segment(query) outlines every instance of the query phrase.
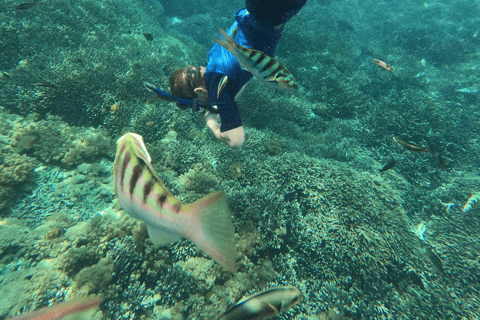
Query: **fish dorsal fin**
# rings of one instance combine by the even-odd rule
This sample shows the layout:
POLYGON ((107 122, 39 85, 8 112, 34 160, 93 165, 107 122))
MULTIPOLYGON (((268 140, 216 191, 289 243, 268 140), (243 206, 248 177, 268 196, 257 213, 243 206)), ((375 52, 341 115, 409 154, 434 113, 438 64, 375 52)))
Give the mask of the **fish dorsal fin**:
POLYGON ((254 298, 259 296, 264 295, 272 291, 272 288, 271 288, 269 289, 268 289, 258 292, 252 294, 247 296, 244 296, 236 303, 237 305, 242 303, 249 299, 254 298))
POLYGON ((163 229, 155 228, 149 225, 146 225, 147 230, 149 235, 149 237, 155 247, 159 247, 165 245, 179 241, 181 237, 178 233, 167 231, 169 230, 163 229))
POLYGON ((127 151, 132 154, 138 159, 142 161, 148 168, 149 166, 150 171, 155 178, 159 181, 161 180, 156 171, 153 167, 151 163, 151 158, 143 141, 143 137, 135 133, 130 133, 135 139, 127 136, 128 141, 127 139, 126 143, 127 147, 127 151))
POLYGON ((151 162, 151 158, 149 154, 143 141, 143 137, 135 133, 129 133, 129 134, 125 136, 126 141, 125 142, 129 151, 129 152, 133 153, 136 157, 142 159, 144 162, 149 163, 151 162))
POLYGON ((234 305, 239 305, 243 303, 248 299, 246 298, 251 298, 253 295, 249 296, 244 296, 234 305))

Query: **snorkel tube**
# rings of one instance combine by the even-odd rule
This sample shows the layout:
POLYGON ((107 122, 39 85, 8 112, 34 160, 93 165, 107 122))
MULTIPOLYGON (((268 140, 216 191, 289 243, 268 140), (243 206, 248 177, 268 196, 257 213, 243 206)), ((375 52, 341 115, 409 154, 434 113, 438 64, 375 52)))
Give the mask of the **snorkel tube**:
POLYGON ((171 102, 186 106, 190 106, 190 111, 193 112, 201 111, 202 107, 203 108, 207 109, 215 113, 219 113, 216 109, 211 106, 201 106, 200 102, 195 99, 191 100, 187 99, 179 98, 169 94, 159 88, 157 88, 153 85, 145 81, 144 83, 145 88, 159 96, 160 99, 171 102))

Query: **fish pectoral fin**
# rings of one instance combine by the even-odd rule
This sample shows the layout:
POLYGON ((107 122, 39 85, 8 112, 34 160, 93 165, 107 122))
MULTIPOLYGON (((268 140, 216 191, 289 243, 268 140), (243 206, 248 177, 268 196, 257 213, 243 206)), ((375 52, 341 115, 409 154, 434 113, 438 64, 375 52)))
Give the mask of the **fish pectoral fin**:
POLYGON ((232 31, 231 33, 231 37, 234 41, 235 39, 235 38, 238 32, 238 26, 236 26, 232 31))
POLYGON ((274 76, 268 79, 270 80, 267 81, 272 82, 276 82, 277 81, 276 76, 274 76))
POLYGON ((177 233, 171 232, 167 230, 156 228, 148 225, 146 226, 149 236, 149 237, 155 247, 159 247, 165 245, 175 242, 179 241, 182 237, 177 233))
POLYGON ((280 308, 275 307, 275 306, 270 303, 267 303, 267 305, 271 310, 277 314, 280 313, 280 308))

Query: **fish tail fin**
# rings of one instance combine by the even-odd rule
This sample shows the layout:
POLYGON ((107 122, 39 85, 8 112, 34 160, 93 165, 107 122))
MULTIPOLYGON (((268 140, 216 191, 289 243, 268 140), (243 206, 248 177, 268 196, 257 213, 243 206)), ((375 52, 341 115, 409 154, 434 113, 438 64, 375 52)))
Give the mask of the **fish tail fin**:
POLYGON ((213 39, 214 41, 227 50, 231 52, 233 52, 235 49, 237 45, 234 41, 226 32, 221 29, 219 29, 219 30, 225 38, 226 39, 213 39))
POLYGON ((186 210, 192 217, 191 222, 186 235, 190 240, 212 257, 215 261, 229 269, 234 273, 236 272, 235 264, 236 254, 235 235, 230 212, 227 205, 225 194, 223 191, 217 191, 209 194, 191 204, 184 206, 186 210))

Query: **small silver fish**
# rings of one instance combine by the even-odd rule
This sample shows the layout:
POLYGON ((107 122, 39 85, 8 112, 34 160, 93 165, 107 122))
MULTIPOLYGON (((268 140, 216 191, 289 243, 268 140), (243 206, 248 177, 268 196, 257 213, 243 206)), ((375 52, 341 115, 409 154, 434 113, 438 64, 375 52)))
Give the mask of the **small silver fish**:
POLYGON ((457 89, 456 92, 469 93, 476 93, 480 90, 477 89, 467 88, 463 88, 461 89, 457 89))
POLYGON ((218 263, 235 273, 235 265, 236 251, 234 230, 224 191, 213 192, 190 204, 184 204, 173 196, 161 180, 151 164, 151 159, 141 136, 134 133, 127 133, 117 141, 117 151, 113 169, 115 192, 121 206, 130 216, 145 222, 150 239, 156 247, 177 241, 183 237, 188 239, 212 257, 218 263))
POLYGON ((277 287, 260 292, 247 297, 241 300, 231 308, 221 315, 217 320, 242 320, 246 319, 253 320, 265 320, 277 315, 289 309, 302 299, 302 294, 298 288, 291 286, 287 286, 283 287, 277 287))

